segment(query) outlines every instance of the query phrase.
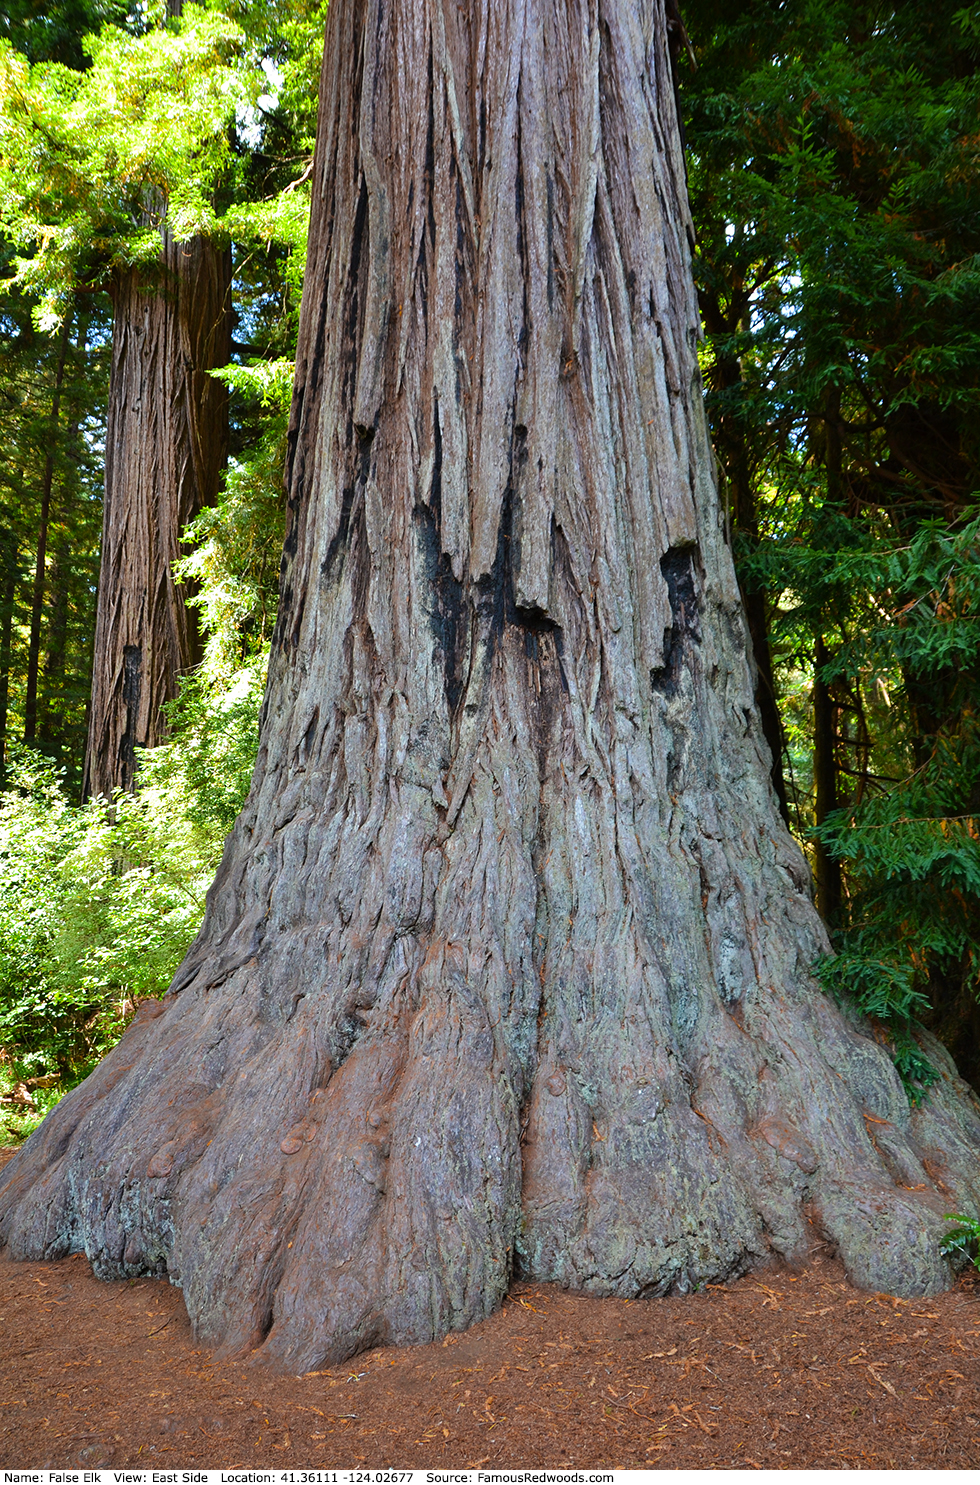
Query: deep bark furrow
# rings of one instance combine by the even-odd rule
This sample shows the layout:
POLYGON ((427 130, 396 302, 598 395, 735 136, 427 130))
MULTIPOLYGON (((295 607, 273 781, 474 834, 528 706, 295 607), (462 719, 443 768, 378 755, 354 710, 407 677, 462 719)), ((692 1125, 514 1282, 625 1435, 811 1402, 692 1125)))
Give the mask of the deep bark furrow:
POLYGON ((283 601, 252 795, 230 838, 202 930, 157 1018, 140 1023, 9 1167, 2 1231, 16 1254, 86 1249, 105 1275, 163 1266, 182 1286, 199 1335, 300 1370, 381 1341, 421 1341, 470 1323, 496 1306, 514 1270, 604 1294, 657 1295, 805 1252, 815 1222, 862 1284, 919 1294, 949 1281, 936 1247, 944 1209, 977 1202, 978 1113, 948 1061, 928 1106, 912 1113, 886 1050, 819 995, 808 969, 827 942, 810 900, 807 868, 778 816, 754 704, 738 590, 723 533, 700 400, 686 200, 662 5, 592 0, 447 7, 440 2, 365 6, 334 0, 329 11, 311 239, 292 423, 283 601))

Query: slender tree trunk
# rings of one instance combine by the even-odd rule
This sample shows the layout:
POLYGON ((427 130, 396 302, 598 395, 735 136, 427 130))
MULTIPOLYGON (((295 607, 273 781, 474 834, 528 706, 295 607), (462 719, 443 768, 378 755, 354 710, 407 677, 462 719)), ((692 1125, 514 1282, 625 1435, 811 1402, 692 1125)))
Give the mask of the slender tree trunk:
POLYGON ((12 653, 13 620, 18 570, 18 556, 16 539, 12 531, 8 535, 3 547, 3 585, 0 603, 0 789, 6 782, 9 706, 9 683, 12 653))
POLYGON ((868 1287, 921 1294, 950 1282, 937 1242, 949 1206, 977 1203, 980 1121, 949 1063, 925 1107, 912 1113, 886 1050, 818 993, 807 970, 827 941, 809 897, 809 875, 775 808, 746 658, 741 602, 722 528, 700 398, 686 203, 662 0, 500 1, 444 7, 439 0, 332 0, 328 25, 288 479, 290 513, 281 606, 252 795, 230 838, 201 932, 164 1002, 148 1008, 92 1077, 66 1097, 3 1175, 0 1230, 15 1258, 85 1249, 102 1276, 165 1270, 181 1285, 199 1337, 299 1371, 379 1342, 425 1341, 488 1314, 516 1272, 604 1295, 655 1296, 806 1251, 816 1232, 838 1248, 854 1280, 868 1287))
MULTIPOLYGON (((789 824, 788 800, 783 769, 783 730, 779 712, 769 636, 766 591, 755 582, 739 578, 750 644, 749 654, 755 666, 755 696, 762 732, 772 757, 770 777, 784 823, 789 824)), ((737 402, 734 411, 723 412, 721 419, 719 451, 724 463, 728 490, 731 529, 748 540, 754 550, 760 543, 758 511, 751 477, 746 439, 737 402)), ((701 307, 709 333, 730 332, 748 313, 748 302, 735 291, 733 313, 726 320, 716 296, 705 294, 701 296, 701 307)), ((736 358, 719 358, 714 371, 718 388, 730 394, 742 386, 742 368, 736 358)))
MULTIPOLYGON (((813 763, 815 798, 815 822, 819 827, 837 807, 836 711, 827 682, 822 678, 821 670, 830 661, 823 636, 816 639, 814 656, 813 709, 814 740, 813 763)), ((841 906, 842 884, 840 861, 829 853, 820 840, 815 843, 815 879, 817 908, 826 923, 836 925, 841 906)))
MULTIPOLYGON (((815 822, 819 827, 838 806, 837 779, 837 713, 828 684, 820 674, 830 659, 823 634, 815 638, 813 700, 814 747, 813 758, 815 809, 815 822)), ((841 505, 845 499, 841 431, 841 396, 839 387, 829 385, 824 396, 823 420, 824 430, 824 457, 828 502, 841 505)), ((818 840, 815 845, 815 882, 817 908, 826 923, 835 926, 839 917, 842 899, 842 871, 839 859, 832 856, 818 840)))
MULTIPOLYGON (((755 665, 755 698, 762 732, 771 755, 770 778, 784 823, 789 824, 788 802, 782 764, 783 754, 783 731, 779 713, 768 628, 766 591, 756 582, 743 580, 740 584, 750 645, 749 654, 755 665)), ((741 533, 756 549, 760 542, 758 515, 743 436, 739 430, 736 436, 736 449, 730 472, 732 524, 734 530, 741 533)))
POLYGON ((230 359, 230 259, 227 252, 201 238, 177 245, 164 228, 163 283, 150 287, 138 268, 118 274, 113 286, 114 324, 106 457, 105 501, 84 793, 109 796, 115 788, 133 788, 136 746, 154 746, 164 735, 163 704, 175 696, 178 676, 200 658, 197 624, 186 603, 187 591, 173 582, 172 563, 180 554, 180 535, 187 522, 216 496, 227 448, 227 393, 207 372, 230 359))
POLYGON ((61 396, 69 339, 70 317, 66 314, 60 338, 51 408, 49 442, 43 471, 35 569, 32 597, 24 718, 24 743, 35 743, 37 730, 37 704, 41 632, 45 590, 48 533, 55 458, 57 446, 61 396))
POLYGON ((68 576, 70 564, 69 534, 63 529, 52 544, 52 559, 47 583, 49 616, 47 626, 44 663, 41 672, 37 736, 39 748, 48 756, 56 756, 61 742, 54 699, 63 682, 68 632, 69 606, 68 576))
POLYGON ((772 758, 770 777, 781 815, 785 823, 789 824, 789 808, 783 766, 783 730, 779 712, 768 628, 767 595, 764 589, 743 584, 742 591, 747 628, 756 669, 755 702, 758 708, 761 729, 772 758))
MULTIPOLYGON (((47 589, 49 610, 45 638, 45 655, 38 682, 37 735, 39 748, 48 756, 57 756, 65 742, 55 699, 64 689, 70 602, 71 538, 66 522, 54 537, 47 589)), ((64 441, 65 469, 62 481, 61 507, 64 511, 78 499, 78 484, 75 472, 81 458, 79 412, 77 395, 69 408, 64 441)), ((88 336, 88 318, 82 313, 79 323, 75 354, 78 366, 84 366, 88 336)))

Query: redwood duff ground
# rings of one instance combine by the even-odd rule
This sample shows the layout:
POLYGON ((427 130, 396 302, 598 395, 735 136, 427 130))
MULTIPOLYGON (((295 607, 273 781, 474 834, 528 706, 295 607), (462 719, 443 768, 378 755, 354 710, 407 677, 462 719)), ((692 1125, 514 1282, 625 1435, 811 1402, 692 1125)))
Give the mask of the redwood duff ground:
POLYGON ((815 1253, 803 1272, 777 1268, 689 1297, 631 1302, 585 1298, 548 1285, 516 1284, 499 1315, 438 1346, 370 1351, 346 1365, 303 1377, 274 1376, 246 1363, 218 1363, 193 1341, 180 1293, 164 1281, 97 1282, 81 1256, 46 1265, 0 1262, 0 1467, 374 1467, 544 1466, 713 1468, 971 1468, 980 1464, 980 1290, 969 1276, 936 1300, 905 1302, 855 1291, 838 1264, 815 1253))

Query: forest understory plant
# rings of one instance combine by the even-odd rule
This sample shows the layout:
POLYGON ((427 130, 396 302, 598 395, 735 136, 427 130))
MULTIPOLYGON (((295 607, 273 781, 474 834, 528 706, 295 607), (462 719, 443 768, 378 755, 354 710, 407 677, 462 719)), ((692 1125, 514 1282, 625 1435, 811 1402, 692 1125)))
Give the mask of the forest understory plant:
MULTIPOLYGON (((79 1082, 120 1038, 142 1000, 163 994, 203 918, 205 896, 221 856, 224 840, 247 794, 257 743, 257 721, 264 681, 264 657, 260 655, 215 695, 200 677, 187 680, 173 706, 170 742, 141 754, 141 790, 74 805, 55 766, 35 753, 15 749, 8 790, 0 795, 0 1045, 5 1053, 0 1075, 10 1086, 56 1075, 57 1085, 31 1097, 45 1113, 60 1095, 79 1082)), ((12 1137, 28 1134, 37 1120, 28 1109, 19 1113, 7 1105, 1 1117, 12 1137)))

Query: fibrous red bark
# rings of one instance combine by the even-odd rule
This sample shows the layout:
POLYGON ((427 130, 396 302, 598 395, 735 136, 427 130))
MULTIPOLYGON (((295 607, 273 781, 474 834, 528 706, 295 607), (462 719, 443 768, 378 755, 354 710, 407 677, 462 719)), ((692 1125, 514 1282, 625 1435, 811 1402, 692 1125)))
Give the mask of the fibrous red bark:
POLYGON ((113 281, 113 347, 106 449, 105 499, 84 793, 109 797, 115 788, 132 789, 136 766, 135 747, 152 747, 162 740, 166 723, 161 707, 176 695, 179 675, 201 658, 195 619, 186 602, 187 590, 173 581, 172 564, 181 554, 181 534, 188 521, 216 496, 227 453, 227 391, 207 372, 231 360, 230 254, 202 237, 178 244, 165 228, 159 271, 151 280, 139 267, 118 272, 113 281))
POLYGON ((334 0, 330 7, 288 479, 290 510, 281 606, 252 795, 230 838, 201 932, 162 1005, 145 1008, 118 1048, 48 1119, 7 1173, 1 1232, 15 1256, 55 1255, 83 1247, 106 1277, 165 1269, 181 1287, 200 1338, 301 1370, 379 1342, 423 1341, 471 1323, 497 1306, 514 1271, 600 1294, 653 1296, 805 1253, 814 1229, 839 1250, 858 1284, 910 1294, 948 1282, 937 1244, 944 1210, 977 1202, 978 1110, 947 1060, 926 1105, 912 1112, 885 1048, 819 994, 808 968, 826 945, 803 860, 778 816, 754 706, 741 607, 718 507, 700 397, 686 199, 661 0, 507 0, 448 8, 438 0, 334 0))

